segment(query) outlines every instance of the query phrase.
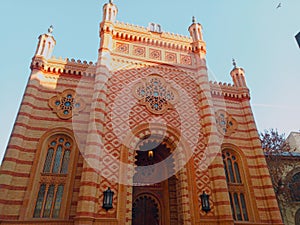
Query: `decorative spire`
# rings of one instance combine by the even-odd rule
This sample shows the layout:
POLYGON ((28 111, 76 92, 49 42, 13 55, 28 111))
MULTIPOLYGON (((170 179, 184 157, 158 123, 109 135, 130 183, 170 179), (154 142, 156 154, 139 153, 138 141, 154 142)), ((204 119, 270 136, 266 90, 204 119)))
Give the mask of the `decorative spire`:
POLYGON ((192 18, 192 22, 193 24, 196 23, 196 19, 194 15, 192 18))
POLYGON ((235 59, 233 58, 232 60, 234 68, 237 68, 237 65, 235 59))
POLYGON ((112 4, 113 4, 113 0, 109 0, 109 3, 112 4))
POLYGON ((39 36, 39 41, 35 55, 43 56, 44 58, 48 59, 52 57, 52 53, 54 48, 56 44, 55 38, 54 38, 52 34, 54 28, 52 24, 48 29, 48 32, 43 34, 39 36), (47 47, 45 49, 45 43, 47 43, 47 47))
POLYGON ((51 35, 52 35, 54 27, 53 26, 52 24, 48 29, 48 34, 51 35))

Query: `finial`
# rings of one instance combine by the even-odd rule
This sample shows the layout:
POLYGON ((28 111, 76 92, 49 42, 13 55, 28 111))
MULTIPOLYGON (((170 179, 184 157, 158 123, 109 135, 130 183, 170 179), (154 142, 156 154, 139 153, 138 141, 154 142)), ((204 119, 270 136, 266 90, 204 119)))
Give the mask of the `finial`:
POLYGON ((234 68, 236 68, 237 64, 236 66, 236 62, 234 58, 232 60, 234 68))
POLYGON ((48 29, 48 34, 52 34, 53 32, 53 30, 54 28, 52 24, 48 29))
POLYGON ((196 23, 196 19, 194 15, 192 18, 192 22, 193 24, 196 23))
POLYGON ((112 4, 113 4, 113 0, 109 0, 109 3, 112 4))

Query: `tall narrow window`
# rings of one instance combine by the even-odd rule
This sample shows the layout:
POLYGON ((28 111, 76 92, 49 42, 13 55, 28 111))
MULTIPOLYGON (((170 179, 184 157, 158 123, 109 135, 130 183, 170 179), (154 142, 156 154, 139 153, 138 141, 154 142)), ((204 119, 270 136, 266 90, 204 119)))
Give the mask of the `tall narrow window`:
POLYGON ((222 153, 223 160, 225 173, 228 187, 229 191, 229 196, 233 217, 233 219, 239 221, 249 221, 245 197, 245 187, 243 183, 240 171, 238 159, 236 155, 231 152, 233 151, 228 150, 224 150, 222 153))
POLYGON ((61 205, 62 197, 63 193, 64 185, 56 185, 52 184, 48 185, 44 184, 41 184, 38 196, 34 213, 34 218, 59 218, 59 216, 61 205))
POLYGON ((46 189, 46 185, 44 184, 43 183, 40 187, 38 195, 35 209, 34 214, 34 216, 35 218, 40 217, 42 209, 45 193, 46 189))
POLYGON ((49 186, 48 191, 45 205, 44 210, 43 217, 48 218, 50 217, 51 210, 53 202, 54 194, 54 190, 55 186, 54 185, 50 185, 50 188, 49 186))
POLYGON ((55 149, 51 148, 49 149, 48 150, 48 151, 44 167, 44 172, 46 173, 50 172, 52 160, 53 156, 54 150, 55 149))
POLYGON ((57 189, 55 203, 53 210, 53 218, 58 218, 59 216, 60 209, 61 205, 62 197, 64 187, 63 185, 59 185, 57 189))
POLYGON ((43 169, 41 175, 41 182, 37 196, 35 207, 33 215, 34 218, 59 218, 60 216, 61 206, 69 172, 69 163, 71 155, 72 143, 71 139, 64 135, 56 135, 49 139, 46 145, 46 150, 47 152, 44 160, 44 164, 43 169))
POLYGON ((48 150, 46 158, 44 165, 44 169, 43 172, 46 173, 50 173, 51 170, 53 174, 61 173, 66 175, 68 171, 68 166, 70 158, 70 154, 71 142, 65 137, 59 137, 52 140, 51 141, 48 146, 48 150))

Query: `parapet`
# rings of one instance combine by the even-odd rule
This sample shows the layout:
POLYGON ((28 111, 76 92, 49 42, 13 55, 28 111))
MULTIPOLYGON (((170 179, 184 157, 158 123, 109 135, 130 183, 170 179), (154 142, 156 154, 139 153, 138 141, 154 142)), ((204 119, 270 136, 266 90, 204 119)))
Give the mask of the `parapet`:
POLYGON ((248 101, 250 98, 250 92, 248 88, 244 88, 238 87, 229 83, 230 84, 219 82, 214 81, 209 81, 210 85, 211 93, 213 97, 221 97, 230 99, 245 100, 247 99, 248 101))
POLYGON ((66 59, 53 57, 49 59, 45 59, 44 57, 40 56, 35 56, 32 61, 31 65, 31 69, 41 70, 48 73, 59 74, 66 74, 78 76, 84 76, 94 78, 96 73, 96 64, 92 62, 83 61, 79 60, 64 58, 66 59))
MULTIPOLYGON (((190 51, 193 49, 191 48, 192 38, 190 37, 181 35, 167 32, 153 32, 148 28, 140 26, 121 22, 117 22, 114 26, 113 33, 112 32, 114 39, 121 39, 127 41, 140 42, 141 44, 145 44, 152 45, 160 47, 170 48, 183 51, 190 51)), ((105 26, 101 29, 112 29, 105 26)))

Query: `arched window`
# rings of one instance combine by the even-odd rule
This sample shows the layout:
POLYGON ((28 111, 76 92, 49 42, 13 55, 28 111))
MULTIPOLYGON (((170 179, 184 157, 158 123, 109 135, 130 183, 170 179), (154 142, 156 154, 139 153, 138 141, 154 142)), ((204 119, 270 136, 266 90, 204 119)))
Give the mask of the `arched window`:
POLYGON ((39 190, 36 199, 33 215, 34 218, 60 218, 60 213, 62 206, 63 195, 66 190, 67 183, 70 171, 69 170, 69 166, 70 158, 73 146, 73 141, 68 136, 64 135, 56 135, 49 138, 47 142, 45 148, 41 151, 46 151, 45 156, 43 160, 43 168, 41 172, 39 190))
POLYGON ((227 149, 226 149, 222 151, 222 154, 224 166, 224 167, 227 183, 229 191, 229 197, 233 216, 234 220, 241 221, 249 221, 247 206, 245 195, 245 185, 244 185, 240 171, 239 160, 237 156, 231 150, 227 149))
POLYGON ((291 179, 289 183, 289 188, 291 193, 291 197, 292 201, 300 201, 300 172, 299 172, 295 174, 294 174, 291 179))

